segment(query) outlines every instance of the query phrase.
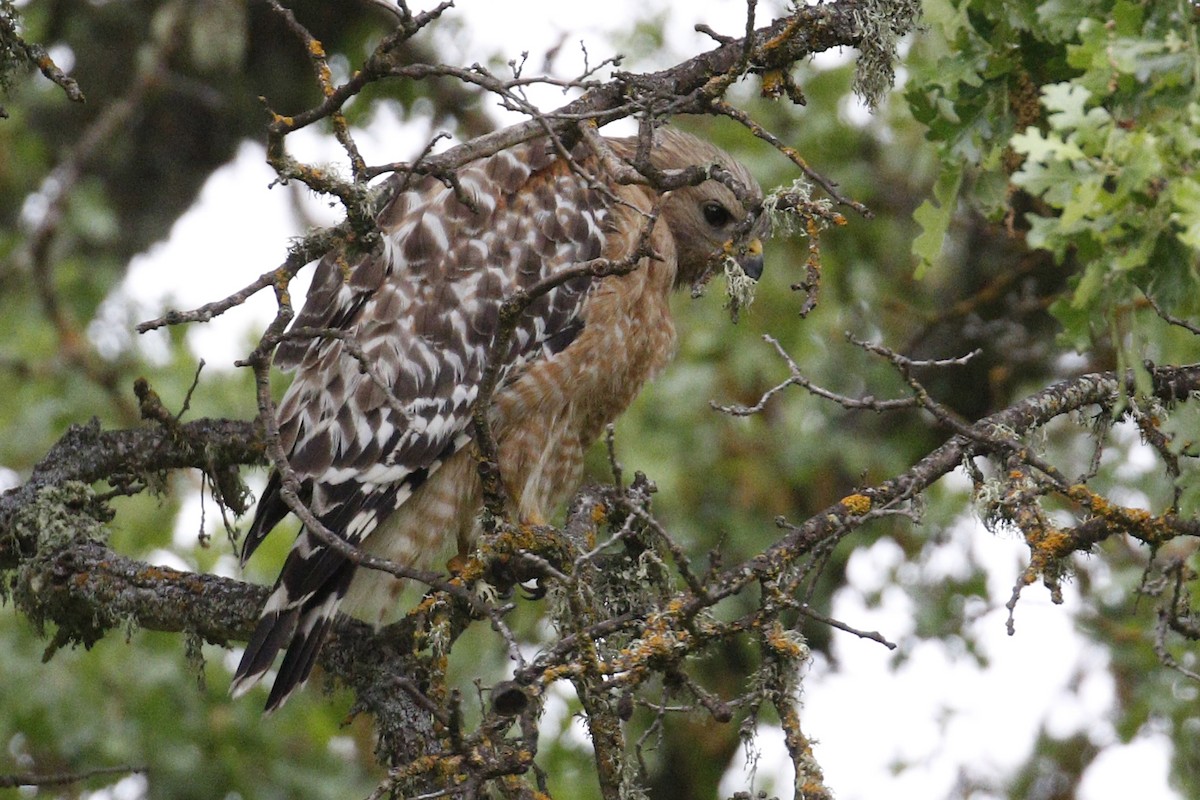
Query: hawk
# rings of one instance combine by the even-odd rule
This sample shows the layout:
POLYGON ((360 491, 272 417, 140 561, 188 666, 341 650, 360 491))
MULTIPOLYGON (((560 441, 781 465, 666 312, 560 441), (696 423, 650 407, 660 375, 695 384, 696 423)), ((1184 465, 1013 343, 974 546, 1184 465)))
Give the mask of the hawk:
MULTIPOLYGON (((537 297, 523 312, 502 358, 489 416, 510 513, 525 524, 542 524, 581 482, 584 451, 671 356, 676 338, 668 301, 671 289, 689 285, 727 254, 736 254, 745 273, 756 280, 762 272, 761 243, 746 232, 762 191, 745 167, 709 143, 669 127, 654 131, 649 161, 658 170, 720 166, 739 192, 716 179, 663 193, 643 184, 619 184, 604 160, 582 143, 566 159, 545 137, 467 164, 450 187, 428 176, 396 193, 378 217, 383 248, 349 267, 328 256, 319 263, 309 295, 293 326, 315 335, 288 339, 277 348, 275 363, 296 375, 278 407, 280 438, 300 485, 300 498, 327 529, 364 552, 411 567, 429 568, 452 542, 465 556, 477 535, 482 498, 470 422, 505 299, 557 273, 596 259, 631 262, 647 239, 652 252, 626 274, 578 275, 537 297)), ((238 697, 259 681, 286 647, 265 709, 274 710, 306 680, 339 608, 379 625, 395 613, 402 581, 378 570, 362 569, 305 528, 295 540, 238 667, 230 689, 238 697)), ((276 472, 261 497, 241 554, 243 564, 288 511, 276 472)), ((631 163, 639 147, 635 138, 605 140, 614 155, 631 163)))

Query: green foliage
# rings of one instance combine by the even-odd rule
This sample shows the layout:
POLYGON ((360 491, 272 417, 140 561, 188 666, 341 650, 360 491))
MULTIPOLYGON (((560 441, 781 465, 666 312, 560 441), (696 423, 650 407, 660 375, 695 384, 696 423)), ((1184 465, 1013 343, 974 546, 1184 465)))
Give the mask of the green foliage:
POLYGON ((922 227, 922 233, 914 239, 913 252, 919 260, 915 273, 916 279, 920 280, 939 260, 949 227, 957 209, 957 202, 963 175, 962 169, 951 168, 944 172, 939 178, 933 189, 933 197, 924 201, 913 214, 914 220, 922 227))
MULTIPOLYGON (((1193 5, 1181 2, 1139 4, 1129 1, 1081 3, 959 3, 937 0, 928 4, 927 20, 939 35, 926 40, 908 96, 916 117, 927 125, 949 175, 965 167, 976 180, 1004 173, 1036 202, 1016 223, 1028 226, 1028 246, 1080 263, 1071 288, 1053 307, 1065 341, 1081 352, 1096 342, 1115 341, 1124 363, 1137 363, 1157 320, 1124 313, 1148 291, 1171 313, 1194 313, 1200 284, 1195 254, 1198 230, 1197 179, 1200 61, 1193 5)), ((923 204, 918 218, 928 232, 915 245, 923 264, 932 260, 931 235, 944 219, 923 204)), ((981 212, 994 216, 1007 210, 989 198, 971 197, 981 212)))
MULTIPOLYGON (((0 741, 4 741, 7 757, 43 773, 82 771, 101 765, 145 767, 148 797, 208 798, 236 793, 242 797, 270 798, 366 796, 377 777, 363 765, 369 762, 370 743, 361 726, 340 730, 337 717, 323 708, 332 702, 317 691, 280 714, 270 727, 261 723, 259 703, 229 703, 226 671, 220 666, 224 651, 205 647, 206 663, 200 675, 187 666, 184 641, 173 635, 132 632, 127 640, 113 635, 86 651, 81 648, 59 652, 48 665, 40 661, 44 642, 13 614, 0 615, 0 653, 5 665, 5 679, 0 685, 0 741)), ((116 780, 112 776, 92 781, 91 789, 116 780)))

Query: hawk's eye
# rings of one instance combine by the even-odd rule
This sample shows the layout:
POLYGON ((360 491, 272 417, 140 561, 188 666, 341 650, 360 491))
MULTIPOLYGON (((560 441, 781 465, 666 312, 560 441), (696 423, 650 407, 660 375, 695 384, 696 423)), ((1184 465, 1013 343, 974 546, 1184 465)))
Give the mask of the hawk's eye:
POLYGON ((707 202, 702 207, 702 212, 707 223, 711 226, 717 228, 723 227, 731 222, 733 218, 731 212, 718 202, 707 202))

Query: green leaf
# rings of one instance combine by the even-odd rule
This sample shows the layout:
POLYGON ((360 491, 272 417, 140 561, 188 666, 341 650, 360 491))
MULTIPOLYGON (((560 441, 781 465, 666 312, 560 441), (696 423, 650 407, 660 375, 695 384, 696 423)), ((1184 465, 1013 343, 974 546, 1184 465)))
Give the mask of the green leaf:
POLYGON ((1112 12, 1113 27, 1118 36, 1138 36, 1142 31, 1144 16, 1143 11, 1139 4, 1121 0, 1114 5, 1112 12))
POLYGON ((912 250, 919 260, 914 273, 916 279, 921 280, 929 269, 939 261, 951 219, 957 206, 957 200, 963 177, 963 168, 959 167, 943 170, 933 189, 933 197, 924 201, 914 212, 913 219, 922 227, 922 232, 914 240, 912 250))
POLYGON ((1076 178, 1075 173, 1070 163, 1064 162, 1053 162, 1046 164, 1030 159, 1025 162, 1021 169, 1012 176, 1012 182, 1035 196, 1041 196, 1054 189, 1061 189, 1064 185, 1069 186, 1073 185, 1076 178))
POLYGON ((957 8, 948 0, 927 0, 923 5, 923 20, 928 24, 940 28, 944 38, 949 41, 954 41, 962 31, 971 29, 965 4, 957 8))
POLYGON ((1037 7, 1037 19, 1047 34, 1058 39, 1067 39, 1074 36, 1082 20, 1087 17, 1090 11, 1088 4, 1069 0, 1048 0, 1037 7))
POLYGON ((1079 352, 1085 352, 1090 346, 1092 342, 1092 319, 1088 309, 1075 307, 1068 298, 1062 298, 1051 305, 1050 310, 1053 316, 1058 320, 1062 327, 1059 338, 1060 343, 1079 352))
POLYGON ((1086 219, 1095 215, 1097 201, 1103 188, 1103 180, 1098 176, 1093 176, 1080 181, 1073 187, 1072 198, 1063 208, 1063 212, 1059 220, 1059 227, 1064 230, 1070 230, 1086 219))
POLYGON ((1059 161, 1066 161, 1085 158, 1086 154, 1073 142, 1052 134, 1044 134, 1036 128, 1030 127, 1023 133, 1014 134, 1011 141, 1012 147, 1019 153, 1025 154, 1034 160, 1042 162, 1059 161))
POLYGON ((1042 105, 1051 113, 1048 118, 1052 128, 1056 130, 1068 130, 1079 127, 1086 115, 1085 106, 1092 93, 1084 87, 1070 82, 1060 82, 1042 87, 1042 105))
POLYGON ((1180 228, 1176 235, 1185 244, 1200 251, 1200 182, 1191 177, 1182 177, 1171 184, 1169 192, 1171 202, 1175 210, 1170 216, 1170 220, 1180 228))
POLYGON ((1103 286, 1107 275, 1107 271, 1102 263, 1094 262, 1089 264, 1075 290, 1071 305, 1076 308, 1083 308, 1087 307, 1103 286))

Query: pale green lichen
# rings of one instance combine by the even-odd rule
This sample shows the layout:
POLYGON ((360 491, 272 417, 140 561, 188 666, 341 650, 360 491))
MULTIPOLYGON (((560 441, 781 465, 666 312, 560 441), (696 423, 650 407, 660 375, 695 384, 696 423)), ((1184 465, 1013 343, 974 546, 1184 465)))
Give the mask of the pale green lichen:
POLYGON ((893 85, 895 80, 894 64, 897 59, 897 50, 900 39, 916 28, 921 8, 920 0, 863 0, 853 11, 855 23, 860 34, 859 55, 852 88, 868 107, 874 109, 893 85))
POLYGON ((827 228, 833 215, 833 202, 828 198, 813 199, 813 184, 805 178, 798 178, 790 184, 777 187, 763 199, 763 213, 770 223, 772 236, 810 236, 814 230, 819 232, 827 228))
POLYGON ((16 31, 19 26, 19 18, 14 4, 8 0, 4 0, 0 5, 0 91, 6 92, 13 82, 14 76, 24 67, 26 62, 20 40, 16 35, 16 31))
POLYGON ((427 633, 427 645, 432 656, 439 659, 448 656, 455 637, 448 608, 438 603, 430 618, 427 633))
POLYGON ((104 541, 108 535, 104 524, 113 518, 111 510, 97 498, 90 487, 80 482, 70 481, 41 489, 32 501, 20 509, 13 517, 10 533, 17 541, 23 559, 8 587, 15 605, 27 617, 39 634, 44 634, 46 621, 53 619, 59 626, 43 657, 47 659, 62 645, 79 643, 89 648, 108 629, 120 624, 123 618, 117 614, 102 614, 86 603, 50 606, 64 602, 61 597, 51 601, 46 600, 43 581, 48 560, 53 559, 56 553, 76 542, 85 540, 104 541))
POLYGON ((10 532, 26 549, 32 544, 36 552, 64 546, 80 539, 90 539, 103 542, 108 538, 105 525, 112 517, 111 511, 98 500, 89 485, 76 481, 70 481, 44 488, 37 492, 34 500, 23 507, 14 516, 10 532))
POLYGON ((480 578, 475 584, 474 589, 476 597, 485 604, 494 605, 498 603, 500 599, 500 593, 497 587, 480 578))
POLYGON ((638 556, 636 570, 636 577, 640 583, 653 582, 658 584, 668 580, 669 571, 662 559, 655 551, 648 549, 641 552, 638 556))
POLYGON ((973 508, 986 530, 994 534, 1011 533, 1016 531, 1016 527, 1013 523, 1004 505, 1010 486, 998 478, 990 478, 976 485, 972 499, 973 508))
POLYGON ((724 259, 724 273, 726 280, 726 289, 727 301, 726 306, 729 310, 732 321, 736 323, 739 319, 741 311, 747 308, 753 303, 757 286, 757 280, 747 275, 735 258, 729 256, 724 259))
POLYGON ((648 795, 645 787, 641 784, 642 776, 642 771, 636 761, 626 754, 622 754, 621 767, 621 780, 618 790, 619 800, 648 800, 648 795))
POLYGON ((206 662, 203 652, 204 639, 198 633, 188 631, 184 633, 184 650, 185 660, 189 668, 195 675, 198 687, 202 692, 206 690, 205 669, 206 662))

